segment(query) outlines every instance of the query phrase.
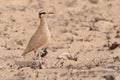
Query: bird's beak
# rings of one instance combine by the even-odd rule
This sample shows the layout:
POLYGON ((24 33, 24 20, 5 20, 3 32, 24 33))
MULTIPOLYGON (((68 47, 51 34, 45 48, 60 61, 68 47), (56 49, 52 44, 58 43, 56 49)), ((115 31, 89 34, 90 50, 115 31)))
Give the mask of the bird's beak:
POLYGON ((54 14, 54 12, 39 12, 39 18, 41 18, 41 14, 45 14, 49 15, 50 14, 54 14))
POLYGON ((46 14, 54 14, 54 12, 49 12, 46 14))

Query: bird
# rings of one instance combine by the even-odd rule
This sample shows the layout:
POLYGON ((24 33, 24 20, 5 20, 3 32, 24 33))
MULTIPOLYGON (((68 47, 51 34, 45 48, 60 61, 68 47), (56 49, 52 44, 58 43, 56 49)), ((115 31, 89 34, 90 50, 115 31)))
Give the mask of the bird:
MULTIPOLYGON (((34 34, 32 36, 29 41, 27 46, 22 54, 23 57, 27 55, 25 54, 27 54, 32 51, 34 51, 36 53, 38 48, 39 50, 40 48, 40 50, 44 48, 44 50, 50 41, 51 37, 50 31, 47 24, 46 19, 46 15, 49 14, 45 11, 39 11, 39 16, 40 24, 38 28, 34 34)), ((39 51, 40 64, 40 66, 42 62, 41 59, 42 56, 40 55, 42 55, 39 51)))

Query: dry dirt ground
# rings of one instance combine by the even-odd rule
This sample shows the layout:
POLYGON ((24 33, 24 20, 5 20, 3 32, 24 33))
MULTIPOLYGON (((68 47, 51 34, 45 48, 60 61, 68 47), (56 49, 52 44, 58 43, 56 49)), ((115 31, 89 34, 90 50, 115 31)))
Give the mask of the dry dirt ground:
POLYGON ((120 80, 120 0, 0 0, 0 80, 120 80), (55 12, 47 16, 47 20, 52 37, 51 41, 48 46, 48 54, 43 58, 44 62, 44 69, 39 69, 38 65, 33 59, 33 52, 29 53, 24 59, 21 55, 25 48, 29 40, 32 35, 36 30, 40 23, 39 24, 38 11, 43 10, 50 12, 55 12), (77 57, 77 61, 72 60, 68 59, 60 60, 56 58, 63 53, 69 53, 71 54, 78 53, 77 57), (56 63, 59 61, 58 65, 56 63))

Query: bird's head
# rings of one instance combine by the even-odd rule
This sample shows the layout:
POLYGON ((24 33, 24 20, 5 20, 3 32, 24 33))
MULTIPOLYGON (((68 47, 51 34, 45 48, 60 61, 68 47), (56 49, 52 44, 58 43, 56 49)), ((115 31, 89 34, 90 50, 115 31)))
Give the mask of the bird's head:
POLYGON ((40 11, 39 13, 39 17, 40 17, 46 14, 46 12, 44 11, 40 11))
POLYGON ((46 12, 42 10, 40 11, 39 12, 39 18, 41 18, 41 17, 46 15, 47 14, 55 14, 52 12, 46 12))

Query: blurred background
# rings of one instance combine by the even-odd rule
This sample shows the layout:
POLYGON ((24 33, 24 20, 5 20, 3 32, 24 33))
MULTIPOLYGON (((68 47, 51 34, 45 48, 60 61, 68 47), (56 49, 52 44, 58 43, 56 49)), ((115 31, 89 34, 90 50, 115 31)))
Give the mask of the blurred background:
MULTIPOLYGON (((18 0, 0 0, 0 72, 1 80, 57 80, 102 80, 107 78, 102 76, 112 77, 117 80, 119 80, 119 76, 118 78, 120 67, 119 68, 120 60, 120 0, 18 0), (37 29, 40 23, 39 22, 38 12, 42 10, 55 13, 47 15, 47 20, 48 26, 51 32, 52 39, 48 46, 48 53, 45 59, 46 69, 41 70, 25 66, 25 65, 21 67, 20 65, 23 65, 24 59, 21 55, 25 48, 29 40, 32 35, 37 29), (68 59, 64 60, 57 66, 54 65, 57 61, 58 56, 63 53, 78 53, 77 57, 77 61, 68 60, 68 59), (91 69, 92 73, 88 73, 91 69), (107 72, 104 74, 103 74, 105 70, 107 72), (22 61, 22 63, 18 62, 22 61)), ((112 79, 107 79, 110 80, 112 79)))

